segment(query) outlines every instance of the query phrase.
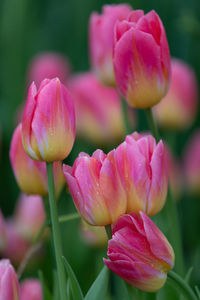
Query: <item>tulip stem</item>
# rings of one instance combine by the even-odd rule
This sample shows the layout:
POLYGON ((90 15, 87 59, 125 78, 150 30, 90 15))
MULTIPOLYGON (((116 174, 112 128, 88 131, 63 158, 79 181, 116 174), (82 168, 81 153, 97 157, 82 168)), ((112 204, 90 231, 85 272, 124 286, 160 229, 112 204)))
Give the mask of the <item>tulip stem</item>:
POLYGON ((52 228, 53 237, 53 241, 55 253, 57 267, 58 277, 58 283, 60 294, 60 299, 63 300, 67 300, 66 295, 66 283, 65 272, 62 257, 62 250, 60 233, 59 226, 57 210, 55 199, 55 190, 54 186, 53 169, 53 163, 46 163, 47 169, 48 190, 49 194, 49 200, 50 212, 52 228))
POLYGON ((126 101, 122 98, 121 97, 121 102, 123 114, 124 125, 125 129, 125 133, 126 135, 131 133, 132 131, 132 129, 129 121, 128 114, 128 106, 126 101))
POLYGON ((108 239, 109 241, 112 237, 112 232, 111 225, 106 225, 105 228, 108 239))
MULTIPOLYGON (((179 224, 178 220, 178 216, 176 208, 175 202, 172 196, 170 186, 168 188, 168 192, 166 204, 164 210, 165 208, 165 213, 168 221, 168 225, 173 228, 171 235, 172 245, 174 248, 175 253, 176 257, 176 266, 175 266, 178 272, 182 275, 184 274, 184 270, 183 253, 182 248, 181 233, 179 224)), ((156 123, 153 116, 152 109, 153 108, 149 108, 145 110, 146 112, 147 118, 151 131, 157 142, 160 140, 160 137, 156 123)))
POLYGON ((174 285, 188 298, 186 299, 192 300, 196 300, 198 299, 191 287, 188 284, 185 280, 176 273, 172 271, 169 271, 168 274, 168 280, 169 280, 176 284, 174 285))
POLYGON ((157 126, 152 113, 152 109, 150 108, 148 108, 144 111, 146 112, 147 120, 149 124, 149 126, 154 137, 155 137, 157 143, 160 139, 160 137, 157 126))

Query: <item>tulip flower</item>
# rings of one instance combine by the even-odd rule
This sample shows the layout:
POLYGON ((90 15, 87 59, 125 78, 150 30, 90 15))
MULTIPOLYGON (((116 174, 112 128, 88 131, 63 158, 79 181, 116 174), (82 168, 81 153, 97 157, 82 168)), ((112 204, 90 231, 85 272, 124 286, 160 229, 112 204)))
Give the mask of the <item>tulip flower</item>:
MULTIPOLYGON (((44 162, 39 162, 31 159, 26 153, 22 144, 22 138, 21 136, 22 132, 22 128, 20 123, 15 130, 12 139, 10 149, 10 158, 11 164, 15 177, 20 188, 24 193, 29 194, 33 194, 44 195, 48 194, 47 177, 46 170, 46 166, 44 162)), ((58 195, 63 187, 64 181, 64 176, 62 170, 62 166, 61 162, 54 162, 54 177, 56 193, 58 195)))
POLYGON ((103 259, 108 268, 121 277, 130 284, 139 289, 149 292, 154 292, 160 289, 165 283, 167 276, 167 272, 173 268, 174 264, 174 251, 166 238, 154 223, 142 212, 140 212, 140 216, 134 213, 121 216, 115 225, 112 231, 112 238, 108 243, 108 250, 107 255, 109 259, 103 259))
POLYGON ((191 67, 182 61, 177 59, 173 59, 171 64, 172 70, 172 76, 170 88, 167 94, 164 98, 159 104, 155 106, 154 111, 155 116, 160 126, 167 129, 183 129, 187 128, 191 125, 195 118, 197 112, 198 102, 198 87, 196 78, 194 73, 191 67))
POLYGON ((2 256, 11 260, 11 261, 14 265, 18 265, 24 257, 28 250, 30 246, 30 244, 21 234, 19 230, 16 225, 15 221, 12 219, 6 221, 6 227, 5 225, 6 231, 6 245, 2 252, 2 256))
POLYGON ((80 153, 73 166, 71 167, 64 164, 63 171, 75 204, 77 209, 86 222, 92 225, 103 226, 116 222, 119 216, 125 213, 126 209, 126 197, 125 192, 120 182, 120 179, 118 174, 114 157, 115 153, 112 150, 107 156, 100 150, 96 150, 91 157, 85 153, 80 153))
POLYGON ((68 91, 60 82, 58 78, 50 80, 48 79, 43 80, 38 91, 34 83, 30 87, 22 122, 22 140, 25 151, 32 159, 49 162, 61 160, 67 157, 70 152, 74 142, 75 136, 75 118, 74 109, 71 97, 68 91))
POLYGON ((148 215, 156 215, 162 208, 166 199, 168 183, 168 174, 167 170, 165 149, 162 140, 157 145, 154 138, 150 135, 142 136, 137 133, 133 133, 132 135, 127 136, 124 142, 117 147, 115 157, 121 180, 127 195, 127 209, 126 213, 136 212, 137 213, 141 210, 145 212, 148 215))
POLYGON ((170 57, 167 40, 164 27, 159 17, 154 10, 144 15, 143 10, 135 10, 130 14, 126 20, 118 21, 115 27, 115 31, 114 52, 113 57, 116 82, 119 90, 130 106, 145 109, 157 104, 165 95, 168 89, 170 76, 170 57))
POLYGON ((43 52, 45 53, 40 53, 34 57, 31 61, 29 65, 28 72, 28 80, 27 80, 29 84, 34 81, 37 87, 38 86, 39 86, 43 79, 46 78, 52 79, 57 77, 60 78, 61 82, 66 82, 69 76, 70 70, 69 64, 66 58, 63 56, 57 53, 51 52, 43 52))
POLYGON ((19 199, 15 211, 15 223, 23 237, 27 239, 28 240, 33 240, 40 230, 46 219, 45 212, 43 205, 42 197, 38 195, 34 195, 28 196, 24 194, 22 194, 19 199))
POLYGON ((185 185, 187 186, 191 193, 198 195, 200 195, 200 129, 197 129, 191 137, 186 148, 184 152, 184 165, 185 185))
POLYGON ((43 300, 42 289, 40 281, 36 279, 28 279, 24 281, 23 281, 20 286, 20 300, 43 300))
POLYGON ((115 85, 115 79, 113 67, 113 53, 114 31, 114 27, 117 20, 124 20, 131 10, 131 7, 125 4, 121 4, 119 5, 107 5, 103 6, 103 11, 101 15, 95 12, 91 15, 89 24, 90 52, 91 64, 94 71, 97 76, 104 84, 109 85, 115 85))
POLYGON ((110 143, 121 140, 124 135, 124 131, 123 116, 120 100, 115 89, 113 88, 103 86, 98 80, 92 73, 84 73, 76 76, 72 79, 69 85, 70 90, 75 101, 76 121, 77 134, 85 138, 98 145, 103 144, 110 143))
POLYGON ((0 300, 20 300, 19 295, 19 285, 18 281, 17 276, 14 269, 10 263, 10 261, 6 259, 2 259, 1 261, 0 259, 0 300))
POLYGON ((5 221, 3 215, 1 211, 1 208, 0 211, 0 251, 1 251, 5 248, 6 242, 6 236, 5 225, 5 221))

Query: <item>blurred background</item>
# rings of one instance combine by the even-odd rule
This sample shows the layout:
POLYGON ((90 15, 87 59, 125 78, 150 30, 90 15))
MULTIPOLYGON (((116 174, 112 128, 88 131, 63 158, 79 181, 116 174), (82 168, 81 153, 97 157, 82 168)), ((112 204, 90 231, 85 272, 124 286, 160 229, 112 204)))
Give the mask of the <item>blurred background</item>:
MULTIPOLYGON (((9 148, 13 131, 17 124, 20 105, 25 101, 27 92, 27 74, 30 62, 35 55, 47 51, 60 53, 67 58, 72 72, 80 72, 89 70, 90 66, 88 52, 88 22, 91 12, 96 11, 100 12, 102 5, 114 3, 112 1, 90 0, 81 1, 77 0, 45 0, 41 1, 19 0, 0 0, 0 7, 0 145, 0 206, 5 217, 12 215, 20 191, 14 178, 9 159, 9 148)), ((172 56, 182 59, 194 69, 199 84, 200 80, 200 0, 183 1, 177 0, 136 0, 127 2, 135 9, 142 9, 146 12, 153 9, 160 15, 165 27, 172 56)), ((104 248, 94 249, 84 241, 81 234, 79 220, 62 225, 62 232, 64 244, 64 251, 78 278, 82 288, 86 292, 94 277, 103 265, 101 256, 106 254, 104 248)), ((194 283, 200 283, 200 196, 189 192, 182 186, 177 206, 179 215, 184 248, 185 261, 187 270, 192 264, 194 268, 192 279, 194 283)), ((180 161, 180 171, 183 163, 183 153, 192 133, 200 126, 200 112, 198 107, 196 118, 191 126, 183 131, 168 131, 161 129, 162 136, 166 139, 169 145, 173 145, 174 156, 180 161)), ((67 163, 71 165, 80 151, 85 151, 90 154, 98 147, 83 139, 77 139, 71 155, 67 159, 67 163)), ((75 211, 70 195, 63 191, 60 202, 59 208, 61 215, 75 211)), ((46 246, 41 267, 49 280, 51 279, 49 259, 52 259, 51 247, 46 246)), ((136 112, 136 120, 135 129, 139 131, 148 129, 144 113, 136 112)), ((37 276, 37 267, 28 269, 26 275, 32 274, 37 276)), ((109 146, 101 145, 105 151, 112 149, 116 143, 109 146)), ((114 1, 119 4, 125 1, 114 1)), ((162 222, 161 217, 158 222, 162 222)))

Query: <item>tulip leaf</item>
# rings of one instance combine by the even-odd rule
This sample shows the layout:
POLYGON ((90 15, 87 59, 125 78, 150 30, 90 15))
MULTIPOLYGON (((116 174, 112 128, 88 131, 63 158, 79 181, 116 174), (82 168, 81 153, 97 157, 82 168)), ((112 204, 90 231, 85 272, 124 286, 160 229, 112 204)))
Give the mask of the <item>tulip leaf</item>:
POLYGON ((109 275, 108 268, 105 266, 104 266, 96 279, 93 283, 86 295, 84 299, 85 300, 99 300, 106 299, 107 288, 108 284, 109 275))
POLYGON ((79 284, 77 279, 70 265, 67 261, 65 257, 63 257, 64 264, 69 277, 69 284, 71 288, 72 296, 74 300, 81 300, 85 299, 83 297, 82 291, 79 284))
POLYGON ((44 300, 52 300, 52 297, 50 292, 47 286, 46 285, 42 271, 39 271, 39 276, 42 287, 43 299, 44 300))
MULTIPOLYGON (((124 280, 123 280, 117 275, 113 273, 111 273, 112 278, 113 276, 114 288, 113 286, 114 292, 114 298, 117 300, 122 300, 126 299, 127 300, 131 300, 132 298, 132 294, 133 294, 132 290, 130 291, 128 284, 126 284, 124 280)), ((135 297, 137 300, 136 296, 135 297)))
POLYGON ((54 269, 53 277, 54 281, 53 279, 53 300, 59 300, 59 293, 58 278, 57 273, 54 269))

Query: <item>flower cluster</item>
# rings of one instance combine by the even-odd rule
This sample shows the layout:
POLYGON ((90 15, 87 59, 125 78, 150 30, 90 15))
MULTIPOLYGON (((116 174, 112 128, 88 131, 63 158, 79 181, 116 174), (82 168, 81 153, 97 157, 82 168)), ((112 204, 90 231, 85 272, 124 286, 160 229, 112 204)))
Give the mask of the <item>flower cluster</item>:
MULTIPOLYGON (((169 178, 172 190, 176 195, 178 186, 175 167, 170 151, 163 141, 147 133, 141 134, 133 130, 126 135, 120 98, 116 90, 124 97, 129 106, 146 110, 159 103, 154 109, 154 114, 162 126, 180 128, 188 127, 194 119, 197 105, 197 89, 194 74, 186 65, 177 60, 172 60, 172 81, 170 90, 171 66, 169 49, 164 27, 161 20, 154 10, 146 14, 141 10, 133 10, 129 5, 108 5, 103 8, 102 16, 94 12, 91 16, 89 26, 91 63, 95 76, 92 71, 70 76, 68 63, 54 54, 43 55, 32 62, 28 77, 38 82, 30 85, 26 104, 21 122, 15 129, 10 146, 10 161, 17 183, 23 192, 12 219, 6 221, 0 211, 0 250, 2 255, 10 259, 14 265, 19 263, 46 220, 46 216, 41 197, 48 194, 49 174, 49 165, 53 168, 51 189, 59 196, 66 178, 67 184, 75 205, 82 218, 82 231, 86 239, 93 245, 105 244, 107 240, 104 227, 98 233, 98 226, 105 226, 107 231, 112 225, 112 233, 108 242, 107 258, 103 260, 107 267, 136 288, 149 292, 155 292, 163 286, 167 277, 167 272, 173 268, 175 254, 167 239, 149 217, 158 214, 164 206, 167 196, 169 178), (91 155, 81 151, 72 166, 61 163, 71 152, 75 139, 75 126, 79 135, 97 145, 113 145, 118 142, 115 148, 105 153, 99 149, 91 155), (60 74, 61 80, 57 78, 55 74, 60 74), (90 232, 90 225, 96 226, 90 232)), ((33 279, 19 283, 14 269, 8 260, 1 260, 0 265, 0 300, 43 300, 40 282, 33 279)), ((195 192, 199 192, 200 169, 197 157, 200 149, 200 137, 198 132, 185 155, 185 171, 188 183, 195 192)), ((49 197, 51 221, 54 236, 59 233, 55 199, 53 193, 49 197)), ((62 268, 61 248, 58 237, 54 242, 58 273, 58 279, 62 278, 65 286, 65 279, 62 268)), ((62 294, 62 285, 59 286, 62 294)))

